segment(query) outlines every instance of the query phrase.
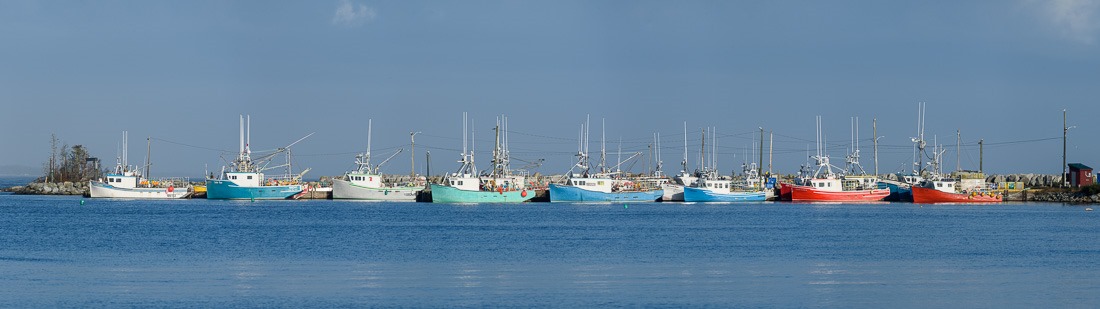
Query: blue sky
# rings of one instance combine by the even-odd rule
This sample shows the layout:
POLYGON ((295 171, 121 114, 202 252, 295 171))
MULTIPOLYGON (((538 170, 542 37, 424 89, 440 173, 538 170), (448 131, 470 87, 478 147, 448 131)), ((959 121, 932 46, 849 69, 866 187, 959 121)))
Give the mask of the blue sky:
POLYGON ((690 129, 691 166, 696 166, 699 128, 718 127, 719 168, 728 172, 741 164, 759 126, 776 133, 774 170, 792 173, 805 159, 805 148, 813 146, 815 116, 822 115, 833 161, 841 161, 850 137, 850 117, 860 117, 863 165, 871 168, 871 118, 879 118, 881 172, 909 168, 911 138, 916 132, 916 102, 928 102, 927 135, 948 146, 946 168, 955 169, 955 130, 963 131, 963 168, 977 169, 977 138, 986 139, 985 170, 992 173, 1059 172, 1062 108, 1070 111, 1070 161, 1100 166, 1100 149, 1091 138, 1100 103, 1100 1, 648 1, 338 1, 0 1, 0 91, 1 165, 40 166, 48 153, 50 132, 69 144, 84 144, 111 165, 123 130, 131 132, 131 164, 144 160, 144 137, 153 136, 154 176, 196 176, 222 166, 217 149, 237 149, 237 115, 252 114, 253 150, 281 147, 313 131, 317 134, 294 147, 297 166, 314 168, 308 176, 337 175, 352 167, 352 154, 365 148, 366 118, 373 118, 375 158, 389 156, 385 149, 406 148, 382 170, 392 173, 408 173, 409 131, 417 131, 417 162, 422 164, 424 150, 432 150, 433 173, 454 170, 461 145, 461 112, 469 112, 477 134, 478 161, 487 166, 494 116, 509 115, 513 156, 523 161, 546 160, 539 172, 560 174, 570 167, 579 125, 589 113, 593 120, 592 142, 599 142, 599 119, 606 119, 609 149, 616 150, 621 136, 624 151, 645 150, 654 132, 661 132, 666 171, 676 171, 682 156, 684 120, 690 129))

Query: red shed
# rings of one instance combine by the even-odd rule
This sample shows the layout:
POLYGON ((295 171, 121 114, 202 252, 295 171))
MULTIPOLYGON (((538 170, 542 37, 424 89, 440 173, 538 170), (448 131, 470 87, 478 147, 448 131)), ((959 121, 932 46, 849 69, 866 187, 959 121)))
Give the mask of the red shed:
POLYGON ((1092 168, 1087 166, 1080 163, 1068 163, 1069 171, 1069 180, 1071 186, 1076 187, 1092 185, 1094 181, 1092 168))

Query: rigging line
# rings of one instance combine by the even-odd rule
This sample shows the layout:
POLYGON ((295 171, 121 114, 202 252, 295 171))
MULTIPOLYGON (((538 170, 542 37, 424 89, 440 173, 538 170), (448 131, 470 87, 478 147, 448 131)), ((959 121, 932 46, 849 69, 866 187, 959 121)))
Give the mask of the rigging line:
POLYGON ((230 152, 225 150, 206 147, 192 145, 173 141, 168 140, 155 137, 152 137, 152 139, 178 145, 195 148, 207 150, 209 150, 221 152, 230 152))

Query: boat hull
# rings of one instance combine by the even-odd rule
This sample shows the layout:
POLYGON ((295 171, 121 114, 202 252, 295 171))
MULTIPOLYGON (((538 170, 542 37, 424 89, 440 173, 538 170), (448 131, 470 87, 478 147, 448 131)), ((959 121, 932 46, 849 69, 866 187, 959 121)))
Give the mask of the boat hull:
POLYGON ((305 187, 302 185, 256 186, 239 186, 229 181, 223 180, 207 180, 206 184, 207 190, 207 199, 246 199, 250 200, 257 199, 291 199, 295 198, 305 191, 305 187))
POLYGON ((684 201, 684 186, 676 184, 662 184, 662 201, 684 201))
POLYGON ((401 187, 375 188, 359 186, 345 180, 335 179, 333 182, 332 194, 334 199, 351 199, 368 200, 391 201, 415 201, 418 194, 424 187, 401 187))
POLYGON ((180 199, 189 197, 193 192, 185 188, 125 188, 115 187, 102 182, 91 181, 89 185, 89 196, 92 198, 121 198, 144 199, 180 199))
POLYGON ((901 185, 894 183, 882 182, 878 182, 878 188, 883 189, 887 189, 891 192, 885 200, 890 201, 902 201, 909 202, 913 201, 913 197, 911 189, 911 186, 905 185, 901 185))
POLYGON ((785 185, 791 187, 791 201, 832 202, 869 202, 882 201, 890 194, 890 190, 884 189, 845 191, 828 191, 818 190, 812 187, 796 185, 785 185))
POLYGON ((717 193, 707 190, 697 188, 687 187, 684 188, 683 197, 685 202, 746 202, 765 201, 767 197, 766 193, 762 191, 756 192, 743 192, 717 193))
POLYGON ((998 203, 1003 201, 1002 197, 998 195, 990 196, 986 194, 975 195, 945 192, 929 188, 921 187, 912 187, 913 202, 916 203, 998 203))
POLYGON ((463 190, 452 187, 435 184, 431 184, 431 194, 433 203, 515 203, 524 202, 533 198, 535 194, 534 190, 505 191, 475 191, 463 190))
POLYGON ((614 192, 610 193, 586 190, 571 186, 549 184, 549 194, 551 202, 652 202, 662 197, 662 190, 641 191, 629 192, 614 192))

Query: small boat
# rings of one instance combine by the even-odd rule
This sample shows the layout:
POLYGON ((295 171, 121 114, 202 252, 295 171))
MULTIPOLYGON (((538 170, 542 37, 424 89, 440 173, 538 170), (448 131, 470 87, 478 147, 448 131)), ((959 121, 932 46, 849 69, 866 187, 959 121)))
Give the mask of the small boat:
POLYGON ((301 183, 301 178, 308 170, 296 175, 290 175, 290 163, 289 150, 291 146, 309 137, 312 133, 285 147, 280 148, 255 160, 251 159, 250 140, 250 121, 241 115, 240 122, 240 152, 227 171, 224 166, 219 179, 206 179, 207 199, 297 199, 306 193, 307 186, 301 183), (287 164, 272 167, 266 167, 273 157, 283 152, 287 153, 287 164), (287 174, 280 177, 266 177, 263 171, 285 166, 287 174))
MULTIPOLYGON (((421 181, 402 184, 385 183, 379 168, 403 150, 399 149, 388 158, 377 165, 371 165, 371 140, 372 120, 368 120, 367 149, 365 153, 356 155, 355 162, 358 170, 345 173, 342 179, 334 179, 332 191, 333 199, 350 199, 392 201, 415 201, 419 192, 425 188, 425 182, 421 181)), ((412 178, 416 180, 423 180, 423 178, 412 178)))
MULTIPOLYGON (((577 154, 578 162, 567 172, 568 178, 564 184, 549 184, 549 194, 551 202, 652 202, 662 197, 662 191, 656 180, 646 181, 637 181, 621 178, 622 172, 618 170, 621 163, 612 168, 608 168, 602 163, 606 157, 606 148, 601 146, 601 163, 597 168, 601 172, 590 175, 588 148, 588 120, 582 126, 580 149, 577 154), (580 173, 574 173, 574 169, 580 169, 580 173)), ((636 154, 627 159, 628 161, 634 158, 636 154)))
POLYGON ((472 150, 467 153, 467 115, 463 112, 463 149, 459 163, 463 163, 456 172, 445 176, 442 184, 431 184, 430 189, 433 203, 506 203, 525 202, 535 197, 533 190, 528 190, 525 171, 510 171, 506 134, 502 143, 502 123, 507 128, 507 118, 498 118, 496 129, 496 144, 493 154, 493 170, 488 174, 479 176, 474 161, 474 154, 472 150))
POLYGON ((913 200, 915 203, 996 203, 1004 201, 1002 196, 991 191, 976 191, 962 192, 958 191, 957 181, 953 179, 939 179, 937 180, 926 180, 920 185, 912 187, 913 200))
POLYGON ((143 177, 142 173, 127 163, 128 132, 123 131, 123 151, 117 159, 116 168, 99 180, 89 181, 89 198, 123 198, 146 199, 178 199, 190 197, 193 193, 192 187, 186 178, 170 178, 155 180, 150 180, 143 177))

